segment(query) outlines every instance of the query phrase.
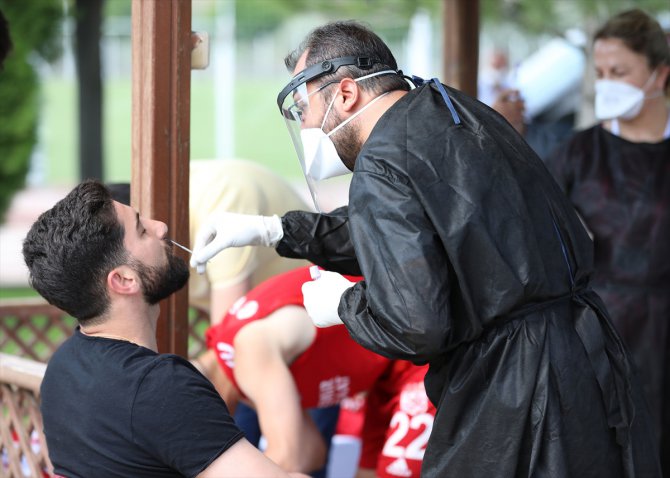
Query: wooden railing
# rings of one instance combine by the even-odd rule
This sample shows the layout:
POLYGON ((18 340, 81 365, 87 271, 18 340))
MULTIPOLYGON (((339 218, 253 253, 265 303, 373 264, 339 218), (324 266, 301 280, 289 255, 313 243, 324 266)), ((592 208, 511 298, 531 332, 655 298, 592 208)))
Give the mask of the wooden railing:
MULTIPOLYGON (((41 299, 0 300, 0 476, 12 478, 54 476, 48 456, 39 407, 39 389, 47 362, 59 345, 72 334, 77 322, 72 317, 41 299)), ((201 309, 191 308, 189 312, 189 357, 196 357, 206 348, 204 333, 209 324, 208 314, 201 309)))
MULTIPOLYGON (((28 299, 10 299, 0 300, 0 351, 14 355, 20 356, 43 362, 47 361, 62 342, 71 335, 76 325, 76 320, 59 309, 38 298, 28 299)), ((209 324, 209 318, 206 311, 196 308, 189 308, 189 337, 188 352, 189 358, 195 357, 205 350, 206 346, 204 337, 204 333, 209 324)))
POLYGON ((15 478, 53 476, 53 468, 49 459, 43 431, 41 414, 39 408, 39 388, 46 368, 45 364, 28 359, 0 353, 0 476, 15 478))

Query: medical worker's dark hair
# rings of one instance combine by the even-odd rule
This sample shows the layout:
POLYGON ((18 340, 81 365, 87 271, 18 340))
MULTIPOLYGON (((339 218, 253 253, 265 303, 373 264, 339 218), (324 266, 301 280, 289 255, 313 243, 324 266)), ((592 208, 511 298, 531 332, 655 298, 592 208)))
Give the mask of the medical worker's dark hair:
POLYGON ((49 210, 43 213, 32 226, 23 244, 23 255, 30 274, 30 283, 48 302, 73 316, 82 324, 98 323, 103 321, 110 302, 106 284, 107 275, 114 268, 127 262, 128 254, 123 244, 124 230, 117 216, 109 190, 98 181, 88 180, 75 187, 68 195, 49 210))
MULTIPOLYGON (((613 38, 621 40, 630 50, 647 58, 649 66, 653 69, 661 65, 670 65, 670 46, 663 30, 659 23, 641 9, 632 9, 620 13, 610 18, 594 35, 594 42, 601 39, 609 39, 613 38)), ((665 85, 667 91, 670 84, 670 74, 665 85)))
MULTIPOLYGON (((297 49, 285 57, 285 64, 292 73, 301 55, 307 50, 306 66, 341 57, 352 56, 365 56, 378 60, 371 68, 363 69, 356 66, 342 66, 333 73, 319 78, 320 85, 330 81, 347 77, 358 78, 369 74, 386 70, 398 70, 397 63, 391 51, 381 38, 363 24, 353 21, 336 21, 316 28, 310 32, 297 49)), ((361 89, 379 94, 389 91, 410 89, 409 84, 399 75, 379 75, 368 81, 363 81, 359 83, 361 89)))

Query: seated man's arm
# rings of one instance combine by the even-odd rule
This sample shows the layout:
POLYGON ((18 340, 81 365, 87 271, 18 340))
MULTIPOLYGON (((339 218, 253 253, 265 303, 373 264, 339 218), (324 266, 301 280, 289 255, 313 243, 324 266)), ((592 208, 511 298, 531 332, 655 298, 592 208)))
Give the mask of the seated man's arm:
POLYGON ((240 388, 253 404, 258 413, 260 426, 267 441, 266 455, 286 470, 308 472, 321 468, 326 461, 326 445, 320 433, 306 411, 302 409, 299 393, 287 364, 291 362, 313 342, 316 332, 303 307, 287 306, 275 312, 267 318, 248 325, 239 332, 235 340, 235 377, 240 388))
POLYGON ((231 380, 227 377, 218 361, 214 350, 208 349, 196 358, 191 360, 192 365, 209 380, 223 399, 230 412, 231 416, 235 414, 236 408, 240 398, 240 394, 231 380))
POLYGON ((178 357, 166 355, 158 359, 155 366, 147 373, 138 389, 131 411, 133 438, 134 445, 145 450, 184 476, 213 477, 235 476, 254 477, 290 477, 248 442, 236 426, 223 401, 211 384, 186 361, 178 357))
POLYGON ((308 476, 297 473, 288 474, 284 471, 245 439, 241 439, 223 453, 198 475, 198 478, 219 478, 227 476, 240 476, 241 472, 246 477, 260 477, 264 478, 285 477, 290 476, 295 478, 306 477, 308 476))

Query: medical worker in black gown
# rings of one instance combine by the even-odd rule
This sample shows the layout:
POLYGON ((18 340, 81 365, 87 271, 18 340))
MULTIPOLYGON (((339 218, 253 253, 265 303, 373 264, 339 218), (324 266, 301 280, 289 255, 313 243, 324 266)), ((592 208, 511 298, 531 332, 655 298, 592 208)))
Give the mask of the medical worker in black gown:
POLYGON ((314 323, 321 327, 343 323, 356 341, 381 355, 430 364, 425 390, 438 409, 421 468, 424 477, 660 477, 657 449, 641 393, 631 374, 630 361, 599 297, 590 289, 593 245, 574 210, 541 161, 506 120, 478 101, 435 80, 406 82, 387 46, 370 30, 355 22, 334 22, 315 29, 285 61, 293 76, 277 100, 316 201, 323 192, 319 181, 353 170, 348 206, 328 214, 291 211, 281 218, 228 214, 212 217, 198 232, 190 264, 197 267, 226 247, 256 244, 275 246, 280 255, 305 257, 325 267, 319 278, 303 285, 304 304, 314 323), (336 272, 361 272, 365 280, 354 285, 336 272))
POLYGON ((619 333, 632 354, 660 440, 662 466, 666 476, 670 476, 670 112, 667 96, 670 72, 670 50, 664 34, 658 23, 641 10, 630 10, 612 18, 595 33, 593 53, 596 72, 596 94, 595 111, 600 123, 577 134, 546 163, 566 192, 593 236, 595 249, 595 273, 591 283, 603 300, 619 333))

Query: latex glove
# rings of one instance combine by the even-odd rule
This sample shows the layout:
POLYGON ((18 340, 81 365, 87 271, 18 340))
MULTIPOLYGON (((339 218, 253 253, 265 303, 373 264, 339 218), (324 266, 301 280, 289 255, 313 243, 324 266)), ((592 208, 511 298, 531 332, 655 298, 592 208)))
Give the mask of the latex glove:
POLYGON ((223 250, 230 247, 240 247, 252 245, 259 245, 274 247, 283 236, 283 230, 279 216, 270 216, 250 215, 225 212, 210 216, 205 223, 197 232, 190 262, 191 267, 195 268, 199 274, 205 273, 205 265, 210 259, 223 250))
POLYGON ((339 316, 338 311, 341 295, 348 289, 355 284, 348 280, 338 273, 321 270, 320 277, 315 280, 303 283, 302 290, 305 309, 316 327, 323 328, 343 323, 339 316))

